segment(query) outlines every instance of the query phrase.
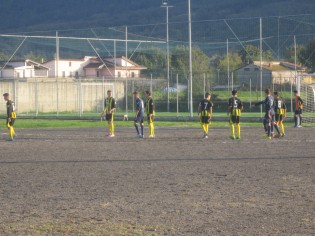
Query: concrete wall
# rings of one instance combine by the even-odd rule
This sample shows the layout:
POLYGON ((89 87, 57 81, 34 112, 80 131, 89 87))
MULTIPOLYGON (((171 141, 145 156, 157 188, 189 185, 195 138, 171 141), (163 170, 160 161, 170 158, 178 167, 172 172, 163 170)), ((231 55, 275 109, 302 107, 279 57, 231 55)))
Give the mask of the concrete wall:
MULTIPOLYGON (((54 113, 58 111, 61 113, 64 112, 100 112, 103 108, 103 99, 106 95, 107 90, 110 89, 114 91, 114 95, 117 101, 118 100, 124 97, 124 91, 125 87, 123 82, 105 81, 83 81, 69 79, 63 80, 55 80, 41 79, 39 80, 33 79, 26 80, 0 80, 0 93, 10 92, 11 100, 14 100, 16 104, 17 113, 54 113)), ((0 106, 0 114, 4 114, 6 113, 4 100, 0 106)))

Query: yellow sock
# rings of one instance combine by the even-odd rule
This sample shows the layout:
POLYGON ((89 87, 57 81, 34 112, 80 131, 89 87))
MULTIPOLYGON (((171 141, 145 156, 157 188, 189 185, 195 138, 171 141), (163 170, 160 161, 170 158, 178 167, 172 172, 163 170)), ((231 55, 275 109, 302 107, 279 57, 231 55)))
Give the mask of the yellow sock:
POLYGON ((13 138, 14 134, 14 130, 12 126, 10 126, 9 131, 9 137, 12 138, 13 138))
POLYGON ((153 122, 149 125, 151 125, 151 135, 155 135, 154 127, 154 123, 153 122))
POLYGON ((209 124, 205 124, 204 127, 205 125, 205 133, 208 134, 209 128, 209 124))
POLYGON ((112 128, 111 129, 112 134, 114 134, 115 131, 114 124, 113 122, 111 125, 112 128))
POLYGON ((234 124, 232 122, 231 125, 231 136, 235 136, 234 124))
POLYGON ((240 124, 236 124, 237 136, 238 137, 242 136, 241 135, 241 131, 240 124))
POLYGON ((282 122, 280 122, 279 125, 279 126, 282 134, 286 133, 284 131, 284 126, 282 122))
POLYGON ((150 123, 148 124, 149 132, 150 137, 152 134, 152 123, 150 123))

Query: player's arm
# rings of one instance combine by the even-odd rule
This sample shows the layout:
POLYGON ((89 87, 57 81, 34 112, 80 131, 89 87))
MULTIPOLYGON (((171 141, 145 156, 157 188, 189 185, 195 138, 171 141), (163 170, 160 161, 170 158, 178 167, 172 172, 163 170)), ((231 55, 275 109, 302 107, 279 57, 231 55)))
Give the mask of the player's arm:
POLYGON ((265 101, 262 101, 255 103, 254 106, 259 106, 265 103, 265 101))
POLYGON ((200 117, 201 113, 201 101, 198 106, 198 117, 200 117))
POLYGON ((299 95, 298 99, 300 106, 301 109, 303 109, 303 101, 299 95))
POLYGON ((7 110, 7 115, 9 120, 11 120, 13 111, 13 105, 11 101, 9 104, 9 106, 7 110))
POLYGON ((152 115, 153 115, 153 112, 154 108, 153 110, 154 106, 153 99, 150 99, 149 104, 149 114, 152 115))

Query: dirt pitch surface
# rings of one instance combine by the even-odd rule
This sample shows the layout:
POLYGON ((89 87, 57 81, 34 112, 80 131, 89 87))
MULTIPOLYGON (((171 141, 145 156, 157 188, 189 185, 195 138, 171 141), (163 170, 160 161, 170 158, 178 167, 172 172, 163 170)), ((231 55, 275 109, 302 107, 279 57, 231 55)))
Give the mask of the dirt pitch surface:
POLYGON ((157 128, 155 140, 135 138, 135 131, 131 128, 117 129, 115 138, 105 138, 105 129, 84 128, 80 129, 33 129, 17 130, 18 136, 14 142, 6 142, 3 129, 0 144, 0 235, 315 235, 315 128, 287 129, 286 137, 280 139, 268 140, 261 136, 262 128, 242 128, 242 140, 228 140, 229 129, 211 129, 208 141, 202 139, 200 129, 176 128, 157 128))

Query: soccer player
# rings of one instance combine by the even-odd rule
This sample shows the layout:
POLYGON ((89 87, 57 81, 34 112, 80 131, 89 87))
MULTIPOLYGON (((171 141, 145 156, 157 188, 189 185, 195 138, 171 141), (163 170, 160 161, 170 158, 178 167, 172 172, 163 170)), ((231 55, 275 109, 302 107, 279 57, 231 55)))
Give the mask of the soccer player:
POLYGON ((154 105, 151 93, 148 89, 146 92, 146 95, 147 99, 145 105, 147 115, 147 119, 149 128, 149 138, 153 138, 155 137, 154 126, 154 105))
POLYGON ((207 139, 208 137, 209 124, 211 119, 212 113, 212 111, 213 105, 211 101, 210 103, 211 95, 208 91, 205 95, 205 98, 199 102, 198 111, 198 116, 200 120, 201 127, 203 131, 204 135, 204 139, 207 139))
POLYGON ((280 131, 278 125, 274 123, 275 112, 274 111, 274 98, 271 96, 269 87, 268 89, 265 89, 265 93, 266 97, 264 101, 259 102, 254 105, 257 106, 264 104, 265 105, 265 109, 264 126, 266 132, 267 130, 267 136, 270 140, 273 136, 273 128, 276 128, 277 131, 280 136, 280 131))
POLYGON ((4 99, 7 103, 6 102, 7 112, 6 126, 8 127, 9 133, 9 139, 8 137, 7 141, 13 141, 13 140, 15 136, 15 131, 13 126, 15 122, 16 119, 15 104, 13 101, 11 101, 8 93, 4 93, 3 95, 4 99))
POLYGON ((113 91, 109 90, 107 92, 108 97, 106 98, 104 102, 105 108, 101 116, 105 116, 106 121, 107 119, 108 125, 109 132, 107 136, 110 137, 115 137, 114 128, 114 113, 116 109, 116 104, 115 100, 112 96, 112 92, 113 91))
POLYGON ((137 137, 142 138, 144 138, 144 104, 143 100, 139 97, 139 93, 137 91, 133 92, 133 93, 135 100, 135 114, 134 125, 136 129, 137 133, 137 137), (139 130, 138 122, 139 124, 140 122, 141 132, 139 130))
POLYGON ((275 105, 275 120, 280 129, 282 138, 284 136, 285 136, 284 126, 283 124, 283 120, 286 116, 287 108, 285 103, 281 97, 279 96, 278 92, 275 91, 274 93, 275 105))
POLYGON ((237 90, 233 90, 232 93, 232 97, 229 99, 228 104, 228 113, 226 114, 230 115, 231 134, 230 138, 233 139, 239 139, 241 138, 240 133, 241 133, 240 124, 240 118, 241 112, 243 108, 243 105, 241 101, 237 96, 237 90), (236 137, 235 135, 235 128, 236 126, 237 133, 236 137))
POLYGON ((303 103, 303 101, 299 95, 298 96, 298 91, 296 90, 294 90, 295 100, 295 114, 294 118, 295 122, 295 127, 297 128, 301 128, 302 120, 303 103))

